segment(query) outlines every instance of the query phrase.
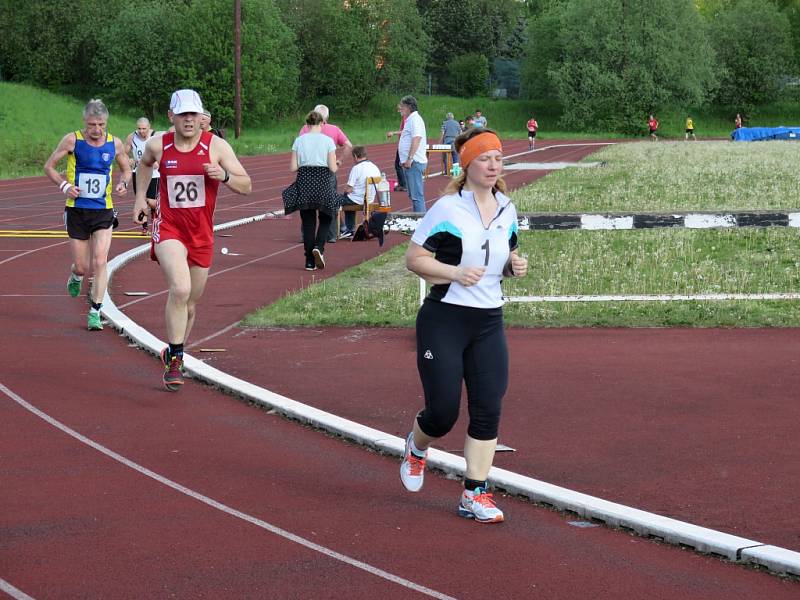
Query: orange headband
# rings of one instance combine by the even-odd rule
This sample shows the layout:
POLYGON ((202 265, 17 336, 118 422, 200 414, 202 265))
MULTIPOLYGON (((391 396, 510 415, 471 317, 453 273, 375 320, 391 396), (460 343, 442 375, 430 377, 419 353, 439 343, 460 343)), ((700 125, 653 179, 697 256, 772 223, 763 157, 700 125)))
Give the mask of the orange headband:
POLYGON ((497 150, 502 152, 502 146, 498 137, 494 133, 486 132, 474 136, 462 145, 459 154, 460 163, 463 170, 466 168, 472 160, 485 152, 492 150, 497 150))

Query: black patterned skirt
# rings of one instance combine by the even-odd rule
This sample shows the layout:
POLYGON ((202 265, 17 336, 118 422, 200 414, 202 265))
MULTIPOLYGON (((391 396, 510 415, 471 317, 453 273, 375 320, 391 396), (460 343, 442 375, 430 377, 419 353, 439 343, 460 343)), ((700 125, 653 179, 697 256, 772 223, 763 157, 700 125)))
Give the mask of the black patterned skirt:
POLYGON ((300 209, 312 209, 321 211, 334 217, 339 207, 339 200, 336 191, 336 175, 326 167, 312 166, 303 166, 298 169, 296 181, 283 191, 283 196, 285 215, 300 209))

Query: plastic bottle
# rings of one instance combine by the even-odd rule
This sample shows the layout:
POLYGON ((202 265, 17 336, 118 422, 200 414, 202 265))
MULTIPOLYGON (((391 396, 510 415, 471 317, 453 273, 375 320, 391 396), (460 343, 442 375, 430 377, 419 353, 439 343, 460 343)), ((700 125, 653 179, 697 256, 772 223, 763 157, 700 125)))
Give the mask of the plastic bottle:
POLYGON ((390 197, 389 184, 385 173, 381 173, 381 181, 378 185, 377 193, 377 197, 376 199, 378 203, 380 208, 383 209, 390 207, 390 197))

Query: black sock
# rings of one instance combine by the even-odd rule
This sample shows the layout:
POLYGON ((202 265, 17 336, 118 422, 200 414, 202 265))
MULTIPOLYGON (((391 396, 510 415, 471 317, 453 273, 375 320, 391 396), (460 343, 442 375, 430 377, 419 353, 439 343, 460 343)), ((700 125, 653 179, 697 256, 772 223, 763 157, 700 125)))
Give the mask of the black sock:
POLYGON ((184 352, 184 343, 179 344, 175 344, 169 343, 169 353, 170 357, 176 357, 182 359, 184 352))
POLYGON ((464 482, 464 486, 466 490, 473 491, 479 487, 485 490, 486 486, 486 480, 474 480, 465 478, 464 482))
POLYGON ((101 309, 102 305, 102 303, 97 303, 92 300, 91 302, 91 306, 94 310, 98 311, 101 309))

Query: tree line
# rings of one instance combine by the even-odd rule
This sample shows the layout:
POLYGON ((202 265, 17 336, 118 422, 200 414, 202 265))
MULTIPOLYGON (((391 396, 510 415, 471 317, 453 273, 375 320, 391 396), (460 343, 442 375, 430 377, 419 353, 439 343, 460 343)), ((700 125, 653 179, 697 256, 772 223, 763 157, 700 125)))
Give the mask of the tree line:
MULTIPOLYGON (((295 110, 299 103, 324 102, 340 113, 356 111, 377 93, 441 93, 467 97, 487 95, 499 77, 518 78, 521 96, 559 106, 563 128, 629 132, 640 129, 644 114, 667 107, 731 106, 742 112, 775 100, 795 79, 800 51, 800 0, 242 0, 242 99, 246 124, 263 124, 295 110)), ((0 5, 5 30, 0 39, 0 78, 59 89, 72 88, 137 108, 149 116, 163 113, 170 92, 179 87, 195 87, 214 111, 215 121, 225 126, 233 121, 233 2, 229 0, 103 0, 73 0, 69 6, 50 0, 16 3, 7 0, 0 5)))

